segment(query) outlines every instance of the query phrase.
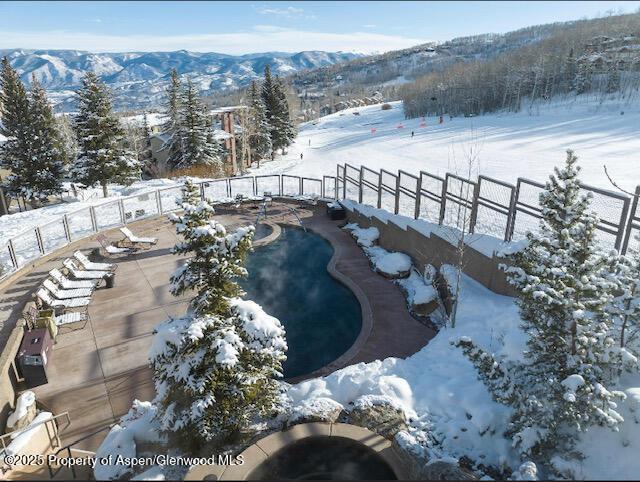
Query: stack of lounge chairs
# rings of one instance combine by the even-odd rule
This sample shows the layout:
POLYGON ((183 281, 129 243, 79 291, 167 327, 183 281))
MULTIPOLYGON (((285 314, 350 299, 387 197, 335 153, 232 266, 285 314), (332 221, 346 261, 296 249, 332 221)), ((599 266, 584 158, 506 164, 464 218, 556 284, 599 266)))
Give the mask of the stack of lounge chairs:
POLYGON ((88 321, 87 309, 92 295, 99 283, 116 270, 117 265, 109 263, 96 263, 91 261, 80 251, 76 251, 72 258, 68 258, 63 261, 63 266, 67 273, 63 273, 62 269, 54 268, 49 273, 49 277, 36 292, 36 298, 41 308, 53 310, 53 314, 56 326, 88 321))
MULTIPOLYGON (((88 307, 93 293, 100 283, 108 277, 113 275, 117 268, 117 264, 91 261, 82 251, 76 251, 71 258, 64 259, 62 268, 54 268, 49 272, 49 276, 38 289, 35 295, 37 305, 43 310, 52 310, 56 326, 80 322, 86 322, 88 318, 88 307)), ((111 245, 103 235, 99 236, 99 240, 105 251, 109 254, 127 254, 141 248, 149 248, 157 243, 157 238, 139 237, 133 234, 129 228, 125 227, 120 229, 126 238, 117 245, 111 245)), ((42 311, 35 310, 29 317, 37 320, 42 311)))

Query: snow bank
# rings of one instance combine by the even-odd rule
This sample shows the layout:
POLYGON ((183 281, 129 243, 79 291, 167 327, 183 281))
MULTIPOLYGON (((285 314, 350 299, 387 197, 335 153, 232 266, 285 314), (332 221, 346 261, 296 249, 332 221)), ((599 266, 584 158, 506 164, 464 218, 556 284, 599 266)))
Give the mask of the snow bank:
POLYGON ((351 231, 351 233, 356 240, 357 244, 364 247, 372 247, 379 237, 380 234, 378 229, 374 227, 364 228, 359 227, 356 223, 351 223, 346 225, 345 225, 343 229, 351 231))
POLYGON ((94 475, 97 480, 110 480, 117 479, 133 473, 132 468, 115 464, 115 460, 118 456, 127 457, 137 457, 137 444, 145 442, 150 443, 157 443, 164 442, 164 438, 159 434, 159 424, 154 418, 157 412, 157 407, 150 402, 142 402, 138 400, 134 400, 132 407, 126 415, 122 417, 119 423, 114 425, 96 452, 96 465, 94 469, 94 475), (107 460, 110 454, 114 464, 102 464, 100 459, 107 460))
POLYGON ((29 447, 32 437, 36 435, 37 431, 42 428, 41 425, 52 418, 52 413, 43 411, 39 413, 29 425, 23 430, 11 433, 11 442, 5 451, 6 455, 27 454, 29 453, 25 449, 29 447))
POLYGON ((409 256, 403 253, 395 252, 390 252, 378 246, 368 247, 363 249, 371 261, 375 271, 387 276, 392 277, 402 276, 408 273, 412 266, 411 260, 409 256))
POLYGON ((423 276, 415 270, 412 270, 409 277, 404 279, 396 280, 396 283, 402 287, 407 294, 407 301, 409 305, 416 305, 427 304, 438 299, 438 294, 434 287, 431 284, 427 284, 423 276))
POLYGON ((11 428, 21 419, 27 414, 28 410, 35 402, 36 398, 34 392, 30 391, 26 391, 18 397, 15 410, 10 414, 7 420, 7 428, 11 428))

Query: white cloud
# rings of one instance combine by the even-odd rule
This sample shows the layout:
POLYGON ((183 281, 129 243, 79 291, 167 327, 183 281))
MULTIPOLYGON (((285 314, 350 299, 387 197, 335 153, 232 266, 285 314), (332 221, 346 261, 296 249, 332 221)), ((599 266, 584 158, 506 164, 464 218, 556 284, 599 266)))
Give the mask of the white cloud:
POLYGON ((295 16, 302 16, 306 12, 302 9, 289 6, 290 7, 284 8, 276 8, 262 7, 257 10, 259 14, 266 15, 272 15, 288 17, 289 18, 295 16))
POLYGON ((374 24, 366 24, 361 26, 364 28, 375 28, 378 26, 374 24))
POLYGON ((0 48, 49 49, 74 49, 98 52, 147 51, 170 51, 182 49, 203 52, 219 52, 231 54, 240 54, 271 51, 295 52, 305 50, 380 52, 404 48, 423 43, 429 40, 398 35, 388 35, 369 32, 338 33, 306 31, 265 25, 259 25, 248 31, 230 33, 220 33, 177 35, 115 35, 62 31, 14 32, 0 31, 0 48))

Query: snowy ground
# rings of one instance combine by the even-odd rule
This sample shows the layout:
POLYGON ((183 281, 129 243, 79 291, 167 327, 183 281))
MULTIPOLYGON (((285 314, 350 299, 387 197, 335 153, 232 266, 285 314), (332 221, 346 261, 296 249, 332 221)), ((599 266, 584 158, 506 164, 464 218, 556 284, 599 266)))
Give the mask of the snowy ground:
POLYGON ((629 105, 614 101, 600 104, 593 100, 570 98, 565 100, 525 109, 518 114, 506 113, 469 118, 447 118, 440 126, 432 116, 426 120, 427 127, 420 127, 422 119, 405 120, 401 102, 394 102, 392 110, 382 111, 380 105, 345 110, 302 125, 297 139, 283 158, 263 164, 256 174, 282 173, 311 176, 336 173, 336 164, 364 165, 375 170, 383 168, 393 172, 399 169, 412 173, 422 170, 438 175, 456 171, 466 175, 466 155, 472 147, 478 151, 477 172, 513 183, 520 176, 544 182, 556 165, 564 160, 566 149, 572 148, 580 158, 583 182, 607 189, 612 188, 604 176, 603 165, 607 164, 610 173, 625 189, 634 189, 640 182, 640 166, 637 154, 640 150, 640 102, 629 105))

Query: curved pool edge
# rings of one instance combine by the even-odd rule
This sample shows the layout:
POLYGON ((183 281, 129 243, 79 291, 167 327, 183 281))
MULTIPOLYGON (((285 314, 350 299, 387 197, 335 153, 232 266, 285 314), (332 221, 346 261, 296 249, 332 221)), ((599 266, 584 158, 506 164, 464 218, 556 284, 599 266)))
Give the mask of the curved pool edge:
POLYGON ((299 441, 313 437, 336 437, 351 440, 370 448, 390 466, 398 480, 407 480, 410 476, 405 468, 405 464, 391 442, 387 439, 365 428, 354 425, 341 423, 333 423, 314 422, 295 425, 286 430, 272 433, 256 441, 240 454, 244 462, 242 465, 195 465, 191 467, 185 476, 184 480, 225 480, 246 480, 255 469, 270 457, 274 455, 279 451, 299 441))

